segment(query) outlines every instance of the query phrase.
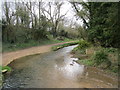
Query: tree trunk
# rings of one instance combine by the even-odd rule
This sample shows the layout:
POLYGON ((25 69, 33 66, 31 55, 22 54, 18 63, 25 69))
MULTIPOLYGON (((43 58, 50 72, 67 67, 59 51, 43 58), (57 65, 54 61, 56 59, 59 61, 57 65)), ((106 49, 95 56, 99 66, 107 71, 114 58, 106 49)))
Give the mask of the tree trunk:
POLYGON ((40 12, 41 2, 39 2, 39 28, 40 26, 40 16, 41 16, 40 12))

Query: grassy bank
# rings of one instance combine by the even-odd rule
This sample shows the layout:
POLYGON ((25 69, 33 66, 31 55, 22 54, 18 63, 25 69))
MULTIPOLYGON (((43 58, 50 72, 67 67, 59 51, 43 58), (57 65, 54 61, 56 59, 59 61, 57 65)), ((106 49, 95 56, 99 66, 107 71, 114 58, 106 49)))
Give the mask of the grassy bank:
POLYGON ((13 44, 3 43, 2 48, 2 52, 7 52, 14 51, 22 49, 29 48, 34 46, 38 46, 50 44, 60 43, 64 42, 73 41, 72 39, 66 39, 68 38, 64 39, 63 41, 55 39, 46 40, 45 38, 45 40, 35 41, 32 40, 26 43, 17 43, 13 44))
POLYGON ((2 86, 4 78, 4 73, 9 72, 11 72, 12 69, 8 66, 3 66, 5 67, 0 66, 0 88, 2 88, 2 86))
POLYGON ((56 51, 62 48, 69 46, 78 44, 78 41, 74 41, 76 42, 65 43, 65 44, 53 46, 52 49, 54 51, 56 51))
POLYGON ((72 53, 74 56, 74 57, 79 59, 77 62, 77 63, 82 64, 87 66, 96 67, 100 69, 105 70, 105 71, 110 73, 113 74, 117 75, 118 73, 118 65, 119 67, 118 63, 119 65, 118 60, 118 52, 119 50, 115 48, 109 47, 111 48, 105 48, 98 46, 89 45, 89 47, 84 48, 80 48, 80 46, 79 46, 75 48, 74 49, 72 52, 72 53))

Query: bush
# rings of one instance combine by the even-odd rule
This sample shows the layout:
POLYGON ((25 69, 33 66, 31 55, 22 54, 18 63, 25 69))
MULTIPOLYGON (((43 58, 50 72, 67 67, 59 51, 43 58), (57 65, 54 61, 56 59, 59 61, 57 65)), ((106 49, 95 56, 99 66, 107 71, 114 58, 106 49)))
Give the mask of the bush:
POLYGON ((84 49, 90 46, 90 43, 84 40, 80 40, 79 43, 79 49, 84 49))
POLYGON ((112 72, 117 73, 119 72, 118 69, 119 71, 118 66, 117 64, 116 66, 112 66, 110 69, 112 72))
POLYGON ((105 51, 109 53, 113 53, 117 52, 117 49, 115 48, 110 47, 112 48, 104 48, 105 51))
POLYGON ((99 50, 101 51, 98 51, 94 54, 93 59, 96 65, 99 65, 103 63, 107 63, 110 62, 108 58, 108 54, 103 50, 99 50))

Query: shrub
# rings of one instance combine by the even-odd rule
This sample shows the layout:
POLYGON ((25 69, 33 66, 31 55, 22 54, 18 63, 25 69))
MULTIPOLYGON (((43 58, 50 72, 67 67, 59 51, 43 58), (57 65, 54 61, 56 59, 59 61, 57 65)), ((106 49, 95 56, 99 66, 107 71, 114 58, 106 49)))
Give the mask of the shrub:
POLYGON ((84 40, 80 40, 79 43, 79 49, 84 49, 90 46, 90 43, 84 40))
POLYGON ((113 53, 117 52, 117 49, 115 48, 110 47, 112 48, 104 48, 105 51, 109 53, 113 53))
POLYGON ((103 63, 103 62, 106 63, 110 62, 108 58, 108 54, 103 50, 99 50, 101 51, 98 51, 94 54, 93 59, 96 65, 99 65, 103 63))
POLYGON ((118 69, 119 71, 118 66, 117 64, 116 66, 112 66, 110 69, 112 72, 117 73, 119 72, 118 69))

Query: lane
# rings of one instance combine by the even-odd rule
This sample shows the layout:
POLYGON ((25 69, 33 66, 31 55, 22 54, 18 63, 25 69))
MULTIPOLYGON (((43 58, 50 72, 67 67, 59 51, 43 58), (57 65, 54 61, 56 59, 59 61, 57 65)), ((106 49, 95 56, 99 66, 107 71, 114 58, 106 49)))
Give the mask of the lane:
POLYGON ((4 53, 2 55, 2 62, 0 62, 0 65, 6 66, 7 65, 14 60, 15 60, 22 57, 30 55, 42 53, 49 52, 50 51, 52 46, 59 45, 72 42, 76 42, 74 41, 70 41, 68 42, 58 43, 54 44, 46 45, 34 47, 29 48, 25 49, 12 52, 4 53), (1 63, 2 63, 2 64, 1 65, 1 63))

